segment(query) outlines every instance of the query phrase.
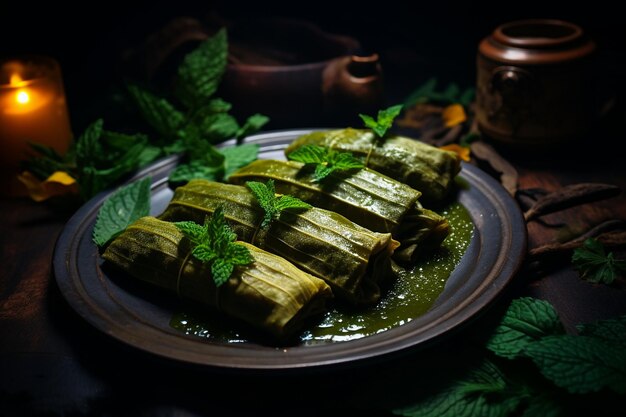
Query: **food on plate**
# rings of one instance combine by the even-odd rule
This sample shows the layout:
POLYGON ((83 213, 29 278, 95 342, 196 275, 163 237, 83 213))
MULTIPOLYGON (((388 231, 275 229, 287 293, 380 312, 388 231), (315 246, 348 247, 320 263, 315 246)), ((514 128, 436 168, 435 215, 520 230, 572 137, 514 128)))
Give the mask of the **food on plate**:
POLYGON ((321 278, 330 284, 336 296, 355 304, 372 304, 380 298, 382 284, 395 277, 392 266, 391 257, 398 244, 389 233, 377 233, 360 226, 337 213, 315 207, 302 211, 283 211, 278 220, 272 222, 268 228, 260 227, 265 213, 250 190, 243 186, 208 181, 198 179, 176 189, 172 199, 159 219, 170 221, 180 221, 189 220, 201 223, 207 215, 211 215, 219 206, 223 207, 225 217, 240 240, 249 242, 284 258, 306 272, 321 278))
POLYGON ((285 150, 286 156, 305 145, 317 145, 331 148, 339 151, 348 152, 363 159, 367 167, 386 175, 406 184, 422 193, 421 201, 428 204, 440 201, 448 195, 454 183, 453 179, 461 171, 461 160, 456 153, 441 149, 410 138, 399 136, 393 136, 380 140, 371 130, 346 128, 339 130, 317 131, 303 135, 292 142, 285 150))
POLYGON ((286 260, 247 243, 237 242, 247 247, 254 261, 248 265, 236 267, 230 277, 218 288, 211 278, 211 268, 190 255, 194 245, 175 224, 150 217, 143 217, 132 224, 109 244, 102 256, 109 263, 123 270, 133 277, 165 289, 182 297, 212 307, 282 339, 287 338, 301 328, 306 319, 326 311, 327 301, 333 297, 329 286, 322 280, 302 271, 286 260))
POLYGON ((244 184, 248 181, 262 181, 273 180, 278 193, 292 195, 315 206, 336 212, 370 230, 385 233, 392 233, 394 238, 401 243, 394 256, 395 260, 410 262, 431 249, 439 246, 449 233, 449 224, 445 218, 434 212, 423 208, 419 202, 420 192, 379 172, 366 168, 347 173, 333 172, 322 181, 315 181, 310 170, 303 163, 292 161, 266 160, 257 160, 232 173, 229 178, 230 183, 244 184))

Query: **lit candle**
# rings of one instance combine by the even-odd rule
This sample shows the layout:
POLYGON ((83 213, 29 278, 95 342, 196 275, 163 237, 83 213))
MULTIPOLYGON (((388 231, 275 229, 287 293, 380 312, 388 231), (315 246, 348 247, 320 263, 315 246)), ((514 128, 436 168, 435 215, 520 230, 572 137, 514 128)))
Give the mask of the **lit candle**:
POLYGON ((32 152, 28 142, 35 142, 51 147, 63 156, 67 150, 72 137, 64 91, 59 66, 55 60, 45 57, 30 57, 17 60, 12 60, 1 63, 0 74, 0 193, 4 195, 25 195, 26 191, 23 185, 18 182, 17 177, 20 161, 27 159, 32 152))

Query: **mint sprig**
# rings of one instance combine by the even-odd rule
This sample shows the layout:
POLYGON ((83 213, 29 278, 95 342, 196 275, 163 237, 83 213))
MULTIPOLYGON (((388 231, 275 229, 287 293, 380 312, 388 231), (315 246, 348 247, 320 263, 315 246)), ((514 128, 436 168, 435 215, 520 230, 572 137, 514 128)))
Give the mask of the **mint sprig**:
POLYGON ((363 114, 359 114, 359 116, 363 121, 366 127, 372 129, 377 136, 382 139, 391 127, 395 118, 402 112, 403 105, 399 105, 395 105, 383 110, 379 110, 376 119, 371 116, 363 114))
POLYGON ((288 195, 276 195, 275 190, 274 179, 269 179, 265 184, 260 182, 252 181, 247 181, 246 184, 253 194, 264 211, 264 217, 260 228, 267 228, 273 220, 279 219, 282 210, 307 210, 313 206, 295 197, 288 195))
POLYGON ((612 284, 618 274, 626 272, 626 261, 616 259, 612 252, 607 253, 602 243, 592 237, 584 241, 583 246, 574 250, 571 260, 575 268, 579 271, 581 278, 594 283, 612 284))
POLYGON ((320 181, 335 171, 344 171, 363 168, 364 166, 363 162, 348 152, 338 152, 330 148, 324 147, 317 145, 306 145, 289 154, 289 159, 311 165, 315 165, 314 178, 315 181, 320 181))
POLYGON ((103 204, 98 212, 93 233, 93 240, 96 245, 101 248, 127 228, 131 224, 138 219, 149 214, 150 210, 150 194, 151 178, 149 177, 143 179, 122 187, 110 196, 103 204))
POLYGON ((217 287, 223 285, 230 277, 236 266, 250 264, 254 260, 248 249, 244 246, 235 242, 237 237, 224 218, 223 209, 220 205, 213 213, 211 217, 206 219, 203 226, 191 221, 177 222, 175 224, 193 244, 191 255, 202 262, 210 265, 212 278, 217 287))

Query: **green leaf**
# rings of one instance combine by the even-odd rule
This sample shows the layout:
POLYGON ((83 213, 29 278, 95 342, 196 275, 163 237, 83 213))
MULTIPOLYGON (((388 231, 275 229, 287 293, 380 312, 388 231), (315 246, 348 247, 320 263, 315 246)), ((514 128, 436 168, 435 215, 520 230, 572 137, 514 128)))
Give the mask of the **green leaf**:
POLYGON ((521 417, 558 417, 563 415, 563 408, 554 398, 547 394, 544 393, 536 395, 529 396, 529 403, 527 407, 524 411, 521 417))
POLYGON ((527 297, 513 300, 501 322, 487 343, 487 348, 502 357, 513 359, 524 355, 524 350, 528 345, 545 336, 564 333, 562 325, 555 310, 548 302, 527 297))
POLYGON ((269 118, 266 116, 258 113, 249 117, 241 128, 239 128, 235 135, 238 140, 255 133, 259 131, 263 126, 269 122, 269 118))
POLYGON ((186 55, 178 69, 178 78, 176 84, 176 96, 182 103, 190 109, 197 108, 208 102, 219 86, 221 79, 226 67, 228 50, 226 29, 221 29, 212 37, 204 41, 193 51, 186 55))
POLYGON ((215 259, 216 259, 217 255, 210 247, 206 244, 201 243, 194 247, 191 252, 194 257, 199 260, 205 263, 209 263, 215 259))
POLYGON ((507 387, 502 373, 490 360, 484 360, 482 364, 477 368, 470 372, 466 380, 461 381, 458 385, 460 392, 464 394, 501 392, 507 387))
POLYGON ((580 334, 582 335, 594 337, 604 340, 609 343, 613 343, 626 349, 626 314, 617 318, 598 321, 593 323, 589 323, 577 326, 580 334))
POLYGON ((295 197, 288 195, 282 195, 276 199, 275 206, 277 211, 281 212, 286 209, 292 209, 296 210, 301 209, 309 209, 313 206, 295 197))
POLYGON ((180 222, 174 223, 191 241, 194 245, 191 252, 194 257, 210 266, 212 278, 217 287, 223 285, 230 277, 236 265, 245 265, 250 263, 254 260, 247 247, 235 242, 237 236, 232 231, 225 220, 222 206, 218 206, 210 219, 206 219, 203 227, 193 222, 180 222))
POLYGON ((307 164, 322 164, 327 162, 328 148, 323 147, 318 145, 305 145, 288 154, 289 159, 307 164))
POLYGON ((199 225, 192 221, 184 221, 180 222, 176 222, 177 228, 183 232, 194 244, 199 245, 203 243, 203 238, 207 232, 206 227, 199 225))
POLYGON ((151 179, 149 177, 122 187, 108 198, 103 204, 98 213, 93 233, 93 240, 98 247, 102 247, 128 227, 132 223, 136 220, 149 214, 150 208, 150 193, 151 179))
POLYGON ((138 106, 140 112, 145 121, 159 134, 165 138, 170 139, 176 137, 178 130, 183 128, 186 119, 183 113, 177 110, 170 102, 134 85, 128 85, 128 90, 138 106))
POLYGON ((613 253, 606 253, 603 245, 597 240, 593 238, 588 238, 583 244, 583 246, 574 250, 571 260, 574 266, 579 272, 581 277, 586 280, 595 283, 611 284, 618 274, 626 272, 626 261, 615 259, 613 253))
POLYGON ((274 185, 274 181, 271 179, 265 184, 254 181, 247 181, 246 184, 253 194, 264 211, 264 218, 260 227, 267 227, 274 218, 276 214, 275 200, 276 200, 274 185))
POLYGON ((437 83, 437 78, 431 78, 411 93, 409 95, 405 100, 404 107, 407 108, 419 103, 424 103, 428 102, 430 96, 435 90, 437 83))
POLYGON ((311 205, 303 201, 292 196, 286 195, 276 196, 273 178, 264 183, 253 181, 247 181, 246 184, 253 194, 264 211, 264 218, 260 226, 264 228, 268 227, 272 221, 278 219, 282 210, 303 210, 311 208, 311 205))
POLYGON ((53 148, 37 143, 29 142, 29 146, 38 154, 30 156, 27 160, 20 161, 20 168, 30 172, 42 181, 46 179, 56 171, 61 171, 69 173, 72 177, 77 177, 75 162, 75 158, 71 148, 64 157, 58 154, 53 148))
POLYGON ((99 119, 88 126, 85 130, 79 137, 76 142, 76 158, 78 165, 80 171, 84 166, 103 153, 103 150, 99 140, 103 130, 103 119, 99 119))
POLYGON ((370 116, 362 114, 359 114, 359 117, 364 121, 365 126, 373 130, 380 138, 384 137, 386 133, 392 125, 394 120, 400 113, 402 111, 403 105, 396 105, 390 107, 386 109, 380 110, 377 115, 377 119, 375 120, 370 116))
POLYGON ((458 99, 459 104, 460 104, 465 107, 467 107, 471 104, 474 99, 476 91, 474 87, 467 87, 463 92, 458 99))
POLYGON ((178 165, 169 175, 169 181, 173 184, 185 183, 193 179, 205 179, 211 181, 220 181, 223 176, 223 168, 221 165, 216 167, 206 165, 201 161, 191 161, 193 162, 178 165))
POLYGON ((246 265, 252 262, 253 260, 250 253, 248 249, 241 245, 231 244, 228 245, 226 250, 227 256, 230 260, 233 265, 246 265))
POLYGON ((595 392, 606 387, 620 394, 626 394, 626 351, 622 348, 595 337, 585 336, 557 335, 555 336, 548 336, 528 345, 525 350, 526 355, 537 365, 541 373, 558 386, 566 389, 571 393, 586 393, 595 392))
POLYGON ((212 111, 209 107, 204 107, 195 113, 190 122, 197 130, 202 137, 212 143, 218 143, 234 137, 239 129, 239 125, 234 117, 227 113, 222 112, 216 113, 212 111))
POLYGON ((495 365, 486 359, 482 364, 464 378, 456 381, 452 381, 450 385, 438 392, 410 406, 394 410, 394 414, 413 417, 504 417, 509 415, 521 401, 521 397, 513 395, 505 395, 506 384, 500 371, 495 365))
POLYGON ((315 165, 314 180, 319 181, 325 178, 334 171, 345 171, 355 169, 360 169, 364 167, 363 162, 348 152, 337 152, 332 149, 316 145, 305 145, 289 154, 289 159, 311 165, 315 165))
POLYGON ((227 262, 222 259, 218 258, 212 263, 211 268, 212 276, 215 283, 218 287, 224 284, 229 278, 233 272, 234 266, 232 263, 227 262))
POLYGON ((228 176, 240 168, 254 161, 258 158, 259 144, 243 144, 237 146, 222 148, 220 151, 224 157, 224 178, 228 178, 228 176))

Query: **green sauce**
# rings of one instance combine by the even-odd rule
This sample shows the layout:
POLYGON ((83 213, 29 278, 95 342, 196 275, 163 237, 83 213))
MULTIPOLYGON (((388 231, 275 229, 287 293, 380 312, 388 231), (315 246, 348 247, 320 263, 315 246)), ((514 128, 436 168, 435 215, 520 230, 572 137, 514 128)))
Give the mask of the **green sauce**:
MULTIPOLYGON (((394 328, 407 323, 428 311, 442 291, 449 276, 459 263, 469 244, 473 233, 473 224, 466 209, 458 203, 453 203, 439 212, 447 218, 451 227, 451 232, 437 252, 408 269, 400 269, 398 278, 386 292, 380 302, 374 306, 360 310, 350 310, 335 308, 325 314, 322 319, 313 324, 299 336, 300 344, 312 344, 353 340, 394 328)), ((174 315, 169 323, 172 327, 185 333, 217 341, 233 343, 247 342, 247 338, 240 332, 234 329, 231 322, 227 327, 219 320, 213 320, 209 317, 202 317, 189 312, 182 312, 174 315)))

